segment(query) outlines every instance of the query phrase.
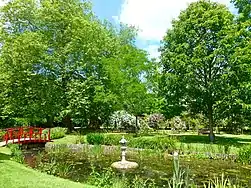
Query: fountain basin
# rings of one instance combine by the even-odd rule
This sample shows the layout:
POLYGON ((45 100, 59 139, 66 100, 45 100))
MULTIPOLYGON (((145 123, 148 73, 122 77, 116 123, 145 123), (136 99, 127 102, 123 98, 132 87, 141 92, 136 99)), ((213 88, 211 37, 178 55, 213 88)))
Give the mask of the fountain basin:
POLYGON ((120 161, 112 163, 111 167, 121 170, 132 169, 138 168, 136 167, 140 166, 135 162, 128 161, 124 160, 126 161, 120 161))

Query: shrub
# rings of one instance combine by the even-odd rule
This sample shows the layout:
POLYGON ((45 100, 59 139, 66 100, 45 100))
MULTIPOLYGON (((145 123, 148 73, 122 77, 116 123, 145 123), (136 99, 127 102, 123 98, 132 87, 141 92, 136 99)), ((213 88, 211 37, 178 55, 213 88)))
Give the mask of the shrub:
POLYGON ((159 129, 161 123, 162 124, 163 124, 165 120, 165 118, 163 114, 159 114, 155 113, 156 114, 151 114, 149 117, 148 123, 149 121, 149 127, 156 129, 159 129))
POLYGON ((128 143, 128 146, 136 148, 153 149, 161 150, 163 151, 168 150, 166 151, 172 152, 176 147, 177 140, 175 138, 169 137, 156 137, 150 138, 144 137, 140 137, 138 138, 132 139, 131 142, 128 143))
POLYGON ((175 116, 177 117, 174 117, 170 120, 169 121, 170 125, 171 123, 172 130, 179 132, 186 129, 186 124, 179 116, 175 116))
POLYGON ((243 163, 246 164, 251 164, 251 145, 247 145, 249 146, 245 146, 241 148, 240 149, 238 155, 238 160, 243 163))
POLYGON ((11 159, 19 163, 24 163, 24 157, 22 152, 19 146, 20 145, 14 144, 8 144, 7 147, 9 147, 11 152, 11 159))
MULTIPOLYGON (((107 145, 117 145, 121 144, 118 142, 122 139, 122 135, 120 134, 106 134, 104 138, 104 143, 102 144, 107 145)), ((128 141, 133 139, 132 135, 129 135, 128 134, 124 135, 125 139, 128 140, 128 141)))
POLYGON ((110 118, 110 124, 116 129, 128 130, 132 131, 130 130, 135 130, 136 128, 136 117, 130 114, 125 111, 117 111, 115 112, 114 112, 110 118))
POLYGON ((50 138, 52 139, 56 139, 63 138, 65 135, 67 131, 67 129, 65 128, 59 127, 55 127, 51 129, 50 130, 50 138))
POLYGON ((140 124, 138 133, 141 135, 149 135, 155 130, 149 126, 149 118, 147 117, 143 117, 145 118, 140 118, 140 124))
POLYGON ((103 144, 104 142, 104 134, 96 133, 90 133, 88 134, 87 135, 87 141, 89 144, 98 145, 103 144))
POLYGON ((80 135, 78 135, 76 140, 76 144, 80 144, 78 143, 82 144, 85 144, 86 142, 86 138, 84 136, 80 135))

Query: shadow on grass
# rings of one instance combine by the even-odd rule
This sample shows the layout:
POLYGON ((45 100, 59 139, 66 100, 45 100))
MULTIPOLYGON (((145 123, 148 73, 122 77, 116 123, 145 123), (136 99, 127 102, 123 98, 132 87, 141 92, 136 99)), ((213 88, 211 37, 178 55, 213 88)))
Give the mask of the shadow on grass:
POLYGON ((2 160, 10 160, 10 155, 4 154, 5 153, 0 153, 0 164, 2 160))
MULTIPOLYGON (((227 145, 240 146, 244 145, 248 143, 251 143, 251 139, 239 138, 232 138, 221 136, 216 136, 215 144, 223 145, 227 145)), ((183 143, 195 143, 208 144, 210 143, 208 135, 177 135, 176 137, 183 143)))

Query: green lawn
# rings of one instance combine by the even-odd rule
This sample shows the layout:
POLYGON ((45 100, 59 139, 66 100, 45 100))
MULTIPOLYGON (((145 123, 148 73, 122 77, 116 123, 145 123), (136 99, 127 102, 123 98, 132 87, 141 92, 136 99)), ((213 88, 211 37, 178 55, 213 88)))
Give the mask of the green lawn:
MULTIPOLYGON (((79 136, 77 135, 66 135, 65 137, 58 139, 54 139, 53 142, 48 143, 51 144, 49 143, 55 144, 76 144, 78 139, 79 139, 79 136)), ((87 136, 83 136, 81 137, 85 137, 87 136)))
POLYGON ((58 188, 93 188, 93 186, 86 185, 74 182, 64 179, 45 174, 27 167, 23 165, 10 160, 9 152, 8 148, 0 148, 0 173, 1 171, 0 180, 0 187, 3 188, 58 188))

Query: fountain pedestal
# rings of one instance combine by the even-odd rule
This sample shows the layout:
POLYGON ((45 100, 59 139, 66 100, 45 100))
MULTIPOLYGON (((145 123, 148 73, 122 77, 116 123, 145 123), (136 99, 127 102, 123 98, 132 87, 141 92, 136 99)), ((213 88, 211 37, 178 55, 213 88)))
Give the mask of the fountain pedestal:
POLYGON ((121 161, 116 162, 112 163, 111 167, 112 166, 114 168, 122 170, 130 169, 134 169, 138 167, 138 164, 135 162, 127 161, 126 158, 126 147, 127 149, 126 145, 127 141, 125 140, 124 135, 120 141, 121 147, 121 161))

